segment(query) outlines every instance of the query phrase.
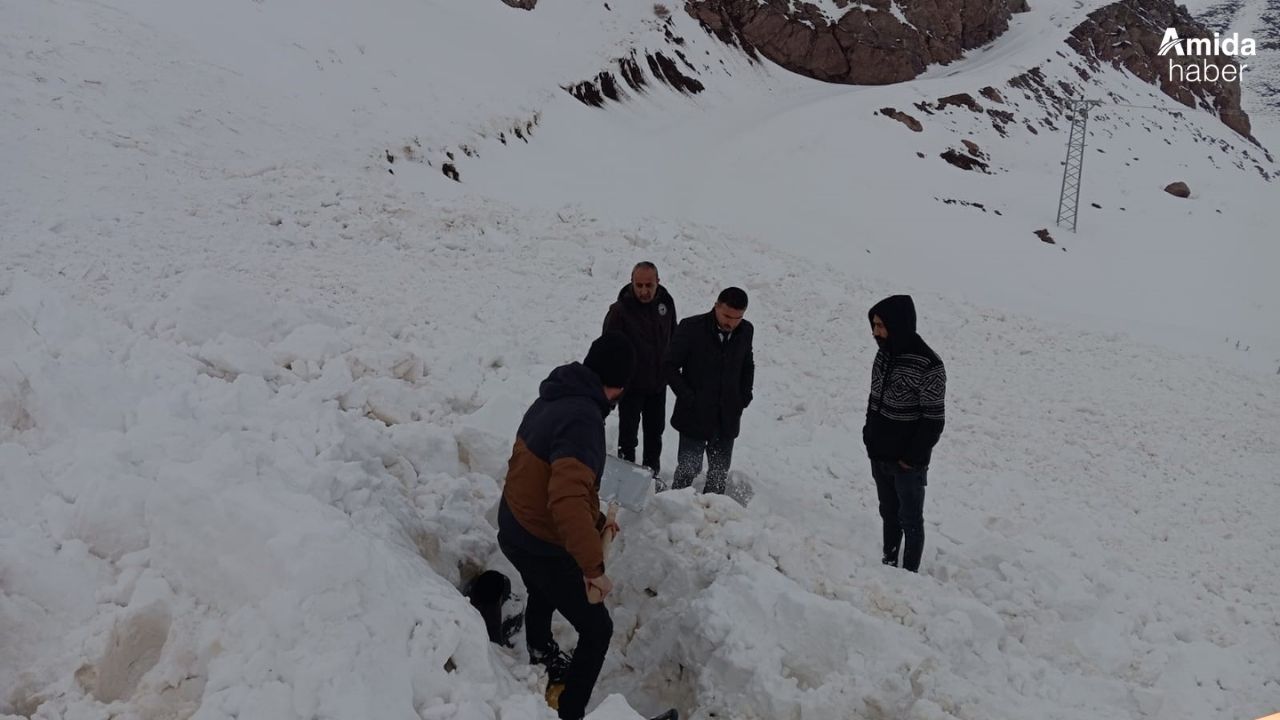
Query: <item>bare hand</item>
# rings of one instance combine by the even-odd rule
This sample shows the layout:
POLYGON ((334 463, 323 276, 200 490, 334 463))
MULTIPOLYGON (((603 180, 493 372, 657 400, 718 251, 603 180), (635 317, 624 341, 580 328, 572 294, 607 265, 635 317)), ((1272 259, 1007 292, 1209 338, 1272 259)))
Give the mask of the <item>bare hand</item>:
POLYGON ((613 589, 613 583, 607 575, 603 574, 595 578, 588 578, 584 576, 584 580, 588 601, 592 604, 597 604, 603 601, 613 589))
POLYGON ((913 467, 904 461, 900 460, 899 465, 902 469, 909 470, 913 469, 913 467))

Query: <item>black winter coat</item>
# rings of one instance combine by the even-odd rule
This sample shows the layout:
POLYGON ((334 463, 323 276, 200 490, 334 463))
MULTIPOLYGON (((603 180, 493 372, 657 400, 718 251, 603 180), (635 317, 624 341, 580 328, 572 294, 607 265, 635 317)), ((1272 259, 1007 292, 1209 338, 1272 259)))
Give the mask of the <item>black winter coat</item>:
POLYGON ((617 301, 610 306, 603 324, 603 332, 618 331, 626 335, 633 345, 636 361, 635 371, 626 389, 629 394, 648 394, 665 391, 666 384, 662 369, 662 361, 676 325, 676 313, 674 301, 666 289, 659 284, 654 300, 647 304, 638 302, 629 283, 620 291, 617 301))
POLYGON ((681 433, 700 440, 735 439, 739 434, 741 413, 752 401, 755 366, 752 347, 754 326, 744 319, 728 338, 722 342, 713 311, 687 318, 678 324, 663 364, 666 378, 677 398, 671 421, 672 426, 681 433))

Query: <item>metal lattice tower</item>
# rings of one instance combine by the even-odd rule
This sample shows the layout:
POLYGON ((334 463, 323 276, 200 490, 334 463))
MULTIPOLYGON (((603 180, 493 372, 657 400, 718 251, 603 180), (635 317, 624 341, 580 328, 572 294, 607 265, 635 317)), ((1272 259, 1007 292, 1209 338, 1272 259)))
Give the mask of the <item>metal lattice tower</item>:
POLYGON ((1072 123, 1070 131, 1056 224, 1060 227, 1065 227, 1064 221, 1069 218, 1071 231, 1076 231, 1088 116, 1091 108, 1101 105, 1101 100, 1073 100, 1069 107, 1072 123))

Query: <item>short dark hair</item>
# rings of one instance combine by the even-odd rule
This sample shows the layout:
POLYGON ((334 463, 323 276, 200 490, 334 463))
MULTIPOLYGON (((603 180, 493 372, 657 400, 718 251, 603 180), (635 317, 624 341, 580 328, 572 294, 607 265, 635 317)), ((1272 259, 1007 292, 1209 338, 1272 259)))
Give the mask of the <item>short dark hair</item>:
POLYGON ((723 290, 719 295, 717 302, 725 304, 736 310, 745 311, 748 306, 748 297, 746 292, 740 288, 736 287, 730 287, 723 290))
POLYGON ((651 270, 657 273, 657 268, 654 263, 647 261, 640 261, 632 268, 632 274, 639 270, 651 270))

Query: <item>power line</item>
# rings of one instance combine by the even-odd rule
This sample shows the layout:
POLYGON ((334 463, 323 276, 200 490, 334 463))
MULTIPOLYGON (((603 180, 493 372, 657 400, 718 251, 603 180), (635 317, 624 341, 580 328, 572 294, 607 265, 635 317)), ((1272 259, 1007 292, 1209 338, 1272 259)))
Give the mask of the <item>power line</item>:
POLYGON ((1124 103, 1105 103, 1101 101, 1096 101, 1100 104, 1110 107, 1123 107, 1143 109, 1163 110, 1168 111, 1167 108, 1164 108, 1156 106, 1143 106, 1124 103))

